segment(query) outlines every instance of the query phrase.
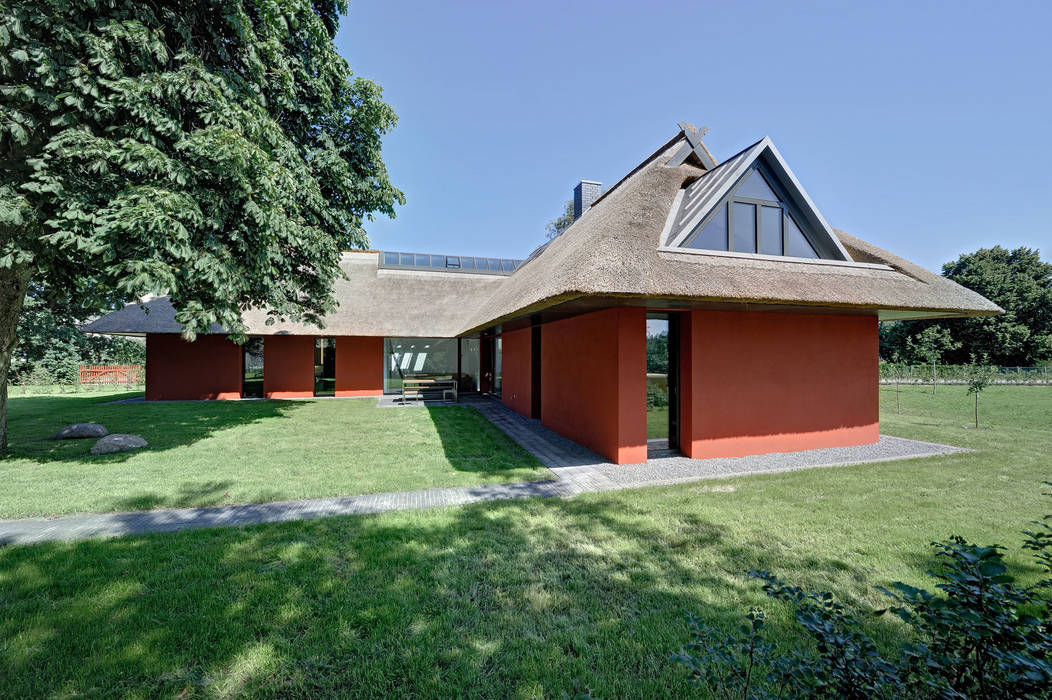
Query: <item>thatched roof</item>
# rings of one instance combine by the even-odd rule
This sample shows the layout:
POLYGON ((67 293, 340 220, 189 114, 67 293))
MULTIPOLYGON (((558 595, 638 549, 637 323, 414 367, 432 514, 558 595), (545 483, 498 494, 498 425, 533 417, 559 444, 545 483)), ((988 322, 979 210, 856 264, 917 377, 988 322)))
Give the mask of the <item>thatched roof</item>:
MULTIPOLYGON (((682 131, 598 199, 581 218, 508 277, 471 274, 378 269, 376 252, 346 253, 341 264, 349 279, 336 282, 337 312, 327 317, 325 330, 298 324, 266 325, 263 311, 248 312, 245 319, 252 334, 290 333, 348 335, 446 337, 470 334, 586 298, 606 298, 612 303, 645 304, 649 299, 686 306, 739 304, 821 308, 874 313, 883 319, 996 314, 1002 310, 981 296, 949 280, 839 230, 830 229, 816 209, 814 214, 843 260, 809 260, 671 248, 669 231, 686 219, 681 210, 686 189, 710 199, 730 186, 751 158, 777 153, 767 138, 708 171, 695 158, 675 167, 667 164, 687 141, 682 131)), ((147 302, 148 314, 135 304, 105 316, 83 328, 86 332, 115 333, 179 332, 171 305, 163 298, 147 302)), ((770 162, 778 169, 781 156, 770 162)))
MULTIPOLYGON (((325 329, 297 323, 277 323, 267 326, 265 311, 249 311, 244 318, 250 334, 267 335, 275 334, 350 335, 409 337, 453 337, 463 331, 480 304, 507 278, 495 275, 379 269, 377 252, 348 252, 343 255, 341 267, 348 277, 337 281, 334 292, 340 307, 325 319, 325 329)), ((128 305, 124 309, 108 314, 85 326, 82 331, 98 333, 176 333, 183 329, 174 319, 174 310, 166 296, 145 303, 147 313, 137 304, 128 305)), ((212 332, 224 332, 216 327, 212 332)))
MULTIPOLYGON (((682 132, 618 183, 540 253, 525 263, 480 307, 467 331, 476 331, 586 297, 609 297, 628 304, 634 299, 680 301, 702 306, 705 302, 800 306, 879 311, 882 318, 898 318, 997 314, 1001 309, 980 295, 842 231, 831 229, 851 261, 809 260, 670 248, 663 245, 667 226, 676 214, 677 194, 686 187, 703 187, 707 178, 722 180, 727 172, 740 172, 744 164, 735 159, 710 171, 689 163, 670 168, 666 163, 683 143, 682 132)), ((758 156, 765 139, 744 152, 758 156)))

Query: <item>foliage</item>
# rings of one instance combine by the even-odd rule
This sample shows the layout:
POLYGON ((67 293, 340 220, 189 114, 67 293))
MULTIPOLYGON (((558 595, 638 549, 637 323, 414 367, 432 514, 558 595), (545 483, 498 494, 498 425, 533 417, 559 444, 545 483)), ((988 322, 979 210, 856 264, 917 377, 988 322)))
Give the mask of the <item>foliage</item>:
POLYGON ((991 371, 985 363, 985 357, 982 362, 976 363, 974 357, 970 368, 967 391, 968 395, 974 395, 975 403, 975 427, 979 428, 978 416, 979 394, 983 392, 991 382, 991 371))
POLYGON ((942 566, 930 573, 938 593, 898 582, 880 590, 895 601, 889 611, 908 625, 914 635, 891 654, 882 653, 858 622, 829 592, 810 593, 784 583, 768 571, 750 571, 750 576, 763 580, 766 595, 788 604, 809 641, 798 640, 786 651, 766 638, 763 612, 751 610, 739 636, 725 634, 688 616, 694 638, 675 658, 689 669, 693 682, 720 698, 1024 698, 1045 696, 1052 685, 1052 531, 1048 515, 1038 531, 1028 532, 1024 547, 1033 551, 1047 578, 1027 587, 1016 583, 999 546, 976 546, 957 536, 932 545, 942 566))
POLYGON ((937 379, 936 366, 945 352, 959 348, 961 343, 954 341, 946 329, 934 325, 926 328, 915 336, 907 339, 907 351, 912 357, 917 358, 931 365, 932 369, 932 393, 935 393, 937 379))
POLYGON ((61 383, 69 384, 77 381, 79 366, 87 364, 145 364, 145 346, 140 340, 83 334, 76 328, 90 316, 88 311, 74 308, 70 302, 51 298, 37 284, 31 284, 19 322, 18 333, 19 340, 12 360, 12 380, 16 383, 44 384, 61 383))
POLYGON ((344 0, 210 0, 160 3, 131 0, 0 0, 0 354, 0 387, 5 386, 9 355, 24 291, 30 278, 44 284, 50 301, 66 298, 79 308, 103 309, 153 293, 169 295, 188 338, 217 324, 243 339, 242 311, 265 307, 272 318, 291 318, 317 324, 334 306, 332 287, 339 274, 340 249, 366 246, 363 222, 375 212, 390 214, 403 195, 391 185, 381 158, 381 139, 397 119, 373 82, 355 78, 333 44, 344 0))
MULTIPOLYGON (((1047 445, 1052 441, 1052 405, 1045 388, 993 385, 982 397, 992 431, 963 430, 961 391, 927 394, 922 387, 902 385, 903 414, 895 414, 892 386, 881 389, 883 433, 974 448, 972 452, 943 457, 578 495, 570 499, 518 499, 465 506, 84 541, 0 547, 0 695, 18 698, 85 696, 145 698, 199 698, 415 697, 555 698, 573 692, 575 678, 601 698, 687 698, 697 694, 683 669, 668 659, 687 639, 681 611, 691 608, 708 624, 731 630, 746 610, 770 605, 758 585, 745 585, 740 571, 764 567, 809 590, 834 590, 849 609, 881 597, 872 586, 898 580, 920 585, 929 564, 918 531, 961 533, 976 542, 1012 542, 1012 522, 1037 520, 1045 510, 1032 484, 1048 479, 1047 445)), ((416 464, 422 438, 441 457, 445 427, 427 427, 428 409, 353 409, 361 400, 98 405, 101 396, 29 399, 12 413, 25 436, 44 435, 57 420, 99 418, 112 429, 151 430, 151 448, 132 457, 90 458, 77 455, 0 460, 7 512, 29 497, 41 508, 135 498, 143 503, 212 502, 202 494, 249 494, 304 491, 303 480, 356 486, 357 454, 375 448, 358 440, 386 430, 385 471, 419 489, 435 467, 416 464), (319 441, 320 429, 338 429, 345 440, 319 441), (287 417, 266 417, 266 406, 280 406, 287 417), (333 414, 329 420, 311 412, 315 406, 333 414)), ((767 611, 769 640, 788 648, 799 629, 781 608, 767 611)), ((858 614, 886 649, 908 631, 897 619, 858 614)), ((455 473, 473 475, 473 452, 462 452, 455 473)), ((1005 557, 1013 566, 1030 560, 1012 547, 1005 557)), ((551 478, 538 470, 511 480, 551 478)), ((455 408, 438 407, 430 414, 437 420, 455 408)), ((45 439, 26 448, 58 447, 45 439)))
POLYGON ((668 333, 666 331, 655 335, 648 335, 646 342, 646 351, 647 373, 667 374, 669 370, 668 361, 668 333))
POLYGON ((572 199, 565 202, 563 213, 559 216, 546 224, 546 234, 549 239, 553 239, 565 231, 574 221, 574 203, 572 199))
POLYGON ((894 351, 906 353, 908 339, 931 325, 946 328, 960 347, 947 352, 947 362, 962 364, 966 362, 970 353, 986 354, 994 365, 1031 366, 1052 359, 1052 264, 1041 261, 1039 251, 1025 247, 1009 250, 997 246, 962 255, 957 260, 943 265, 942 275, 984 296, 1005 309, 1003 315, 935 321, 904 321, 881 324, 881 356, 890 360, 894 351))
POLYGON ((648 407, 664 407, 669 405, 668 393, 667 388, 663 388, 651 382, 647 382, 647 388, 646 401, 648 407))

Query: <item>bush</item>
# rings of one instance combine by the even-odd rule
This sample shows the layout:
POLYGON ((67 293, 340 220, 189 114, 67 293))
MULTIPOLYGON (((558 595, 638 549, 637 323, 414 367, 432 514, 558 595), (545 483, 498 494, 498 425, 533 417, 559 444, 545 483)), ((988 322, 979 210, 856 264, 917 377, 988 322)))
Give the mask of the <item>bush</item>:
POLYGON ((809 638, 782 650, 766 638, 764 613, 750 610, 738 635, 727 635, 688 616, 694 639, 674 658, 688 668, 695 683, 719 698, 995 698, 999 699, 1049 697, 1052 691, 1052 514, 1025 534, 1024 549, 1030 549, 1047 578, 1029 586, 1020 586, 1010 573, 999 546, 978 547, 958 537, 934 544, 942 568, 928 574, 936 580, 937 593, 900 583, 879 589, 895 601, 891 608, 874 613, 896 615, 910 627, 913 637, 891 654, 882 654, 854 617, 827 592, 811 593, 785 584, 768 571, 749 573, 764 582, 763 591, 793 608, 795 619, 809 638))
POLYGON ((667 390, 661 388, 652 383, 647 382, 647 407, 663 407, 669 405, 667 390))

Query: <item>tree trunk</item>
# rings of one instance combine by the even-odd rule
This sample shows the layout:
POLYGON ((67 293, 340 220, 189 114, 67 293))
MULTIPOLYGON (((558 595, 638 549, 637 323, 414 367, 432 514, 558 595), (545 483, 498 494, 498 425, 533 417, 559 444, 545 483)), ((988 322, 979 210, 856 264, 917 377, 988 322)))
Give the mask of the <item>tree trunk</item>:
POLYGON ((30 267, 16 265, 9 268, 0 267, 0 453, 6 453, 8 444, 7 420, 8 378, 12 356, 17 338, 17 326, 23 306, 30 275, 30 267))

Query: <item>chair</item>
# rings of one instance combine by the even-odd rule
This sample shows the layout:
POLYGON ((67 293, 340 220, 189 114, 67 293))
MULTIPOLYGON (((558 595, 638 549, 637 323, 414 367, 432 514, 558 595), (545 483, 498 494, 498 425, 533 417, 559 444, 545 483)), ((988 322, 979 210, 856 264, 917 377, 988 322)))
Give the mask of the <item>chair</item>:
POLYGON ((447 388, 443 388, 442 393, 442 398, 443 402, 458 402, 457 389, 455 382, 454 384, 447 388))

